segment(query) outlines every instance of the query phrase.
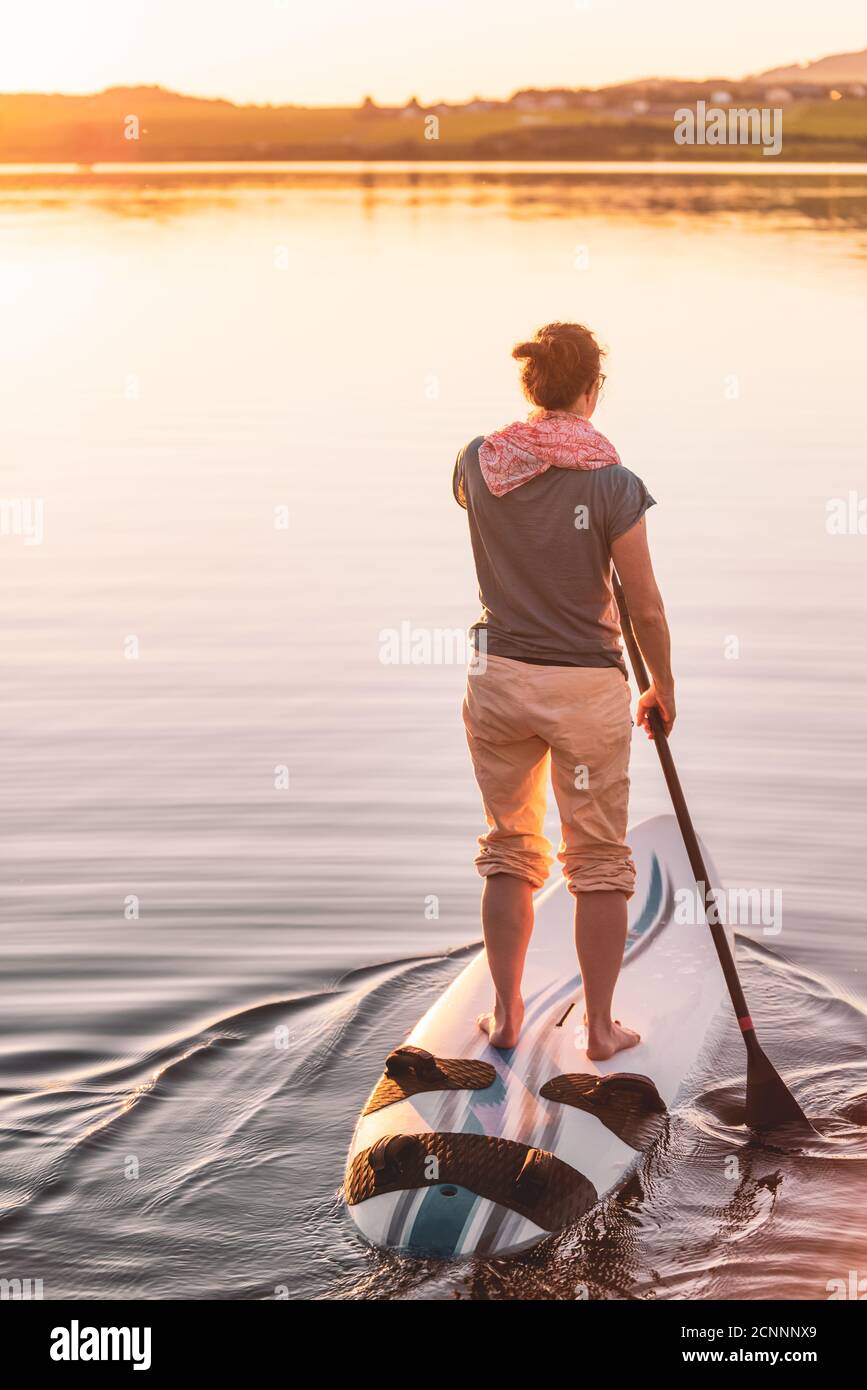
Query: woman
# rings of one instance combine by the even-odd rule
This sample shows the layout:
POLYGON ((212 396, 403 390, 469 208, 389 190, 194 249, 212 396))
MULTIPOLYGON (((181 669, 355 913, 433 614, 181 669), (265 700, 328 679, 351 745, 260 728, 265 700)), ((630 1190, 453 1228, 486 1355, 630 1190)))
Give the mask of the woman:
POLYGON ((668 626, 649 557, 644 514, 654 502, 641 480, 622 465, 612 444, 590 424, 602 383, 600 347, 587 327, 554 322, 514 349, 526 397, 537 408, 523 421, 467 445, 457 457, 454 494, 468 515, 483 614, 471 630, 476 654, 470 668, 463 711, 470 751, 488 825, 475 862, 483 880, 482 923, 495 994, 494 1010, 478 1019, 494 1047, 514 1047, 522 1025, 521 977, 533 924, 533 892, 544 884, 552 863, 551 845, 543 834, 549 764, 563 831, 559 856, 575 905, 575 939, 585 992, 588 1057, 599 1061, 639 1042, 639 1035, 610 1016, 627 930, 627 901, 634 889, 635 869, 626 842, 631 731, 630 700, 611 579, 613 560, 653 683, 638 702, 637 721, 650 734, 648 712, 656 706, 668 733, 676 720, 668 626))

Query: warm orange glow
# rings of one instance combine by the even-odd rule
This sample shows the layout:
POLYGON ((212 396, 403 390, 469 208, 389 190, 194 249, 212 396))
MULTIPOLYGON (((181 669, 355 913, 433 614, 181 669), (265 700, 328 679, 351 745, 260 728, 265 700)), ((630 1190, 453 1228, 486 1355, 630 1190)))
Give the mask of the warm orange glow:
POLYGON ((114 0, 89 0, 81 7, 62 0, 41 0, 31 5, 7 5, 0 51, 0 91, 94 92, 115 85, 158 84, 194 94, 265 103, 356 104, 368 92, 382 102, 404 102, 415 93, 425 104, 439 99, 464 100, 474 95, 505 96, 523 86, 598 86, 645 76, 741 76, 834 53, 861 50, 865 42, 863 11, 848 0, 827 0, 819 10, 808 0, 788 0, 783 24, 779 6, 755 6, 754 0, 729 0, 725 25, 700 24, 671 0, 650 7, 642 0, 553 0, 528 11, 522 0, 369 0, 322 0, 304 6, 296 0, 248 0, 241 10, 229 0, 150 1, 135 24, 114 0))

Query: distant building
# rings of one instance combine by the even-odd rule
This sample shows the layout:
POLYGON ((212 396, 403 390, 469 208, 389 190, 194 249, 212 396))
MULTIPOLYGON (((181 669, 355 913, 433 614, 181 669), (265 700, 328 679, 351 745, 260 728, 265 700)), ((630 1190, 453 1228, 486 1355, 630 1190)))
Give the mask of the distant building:
POLYGON ((575 94, 566 90, 548 91, 529 90, 516 93, 512 98, 510 104, 517 110, 527 112, 565 109, 576 103, 575 94))
POLYGON ((632 110, 635 115, 644 115, 648 113, 650 109, 650 103, 644 99, 637 99, 632 102, 632 110))
POLYGON ((768 104, 775 106, 783 105, 792 101, 793 97, 792 92, 788 89, 780 86, 768 89, 765 93, 765 99, 768 104))
POLYGON ((710 102, 717 106, 726 106, 732 103, 733 99, 732 93, 725 90, 719 90, 711 93, 710 98, 710 102))

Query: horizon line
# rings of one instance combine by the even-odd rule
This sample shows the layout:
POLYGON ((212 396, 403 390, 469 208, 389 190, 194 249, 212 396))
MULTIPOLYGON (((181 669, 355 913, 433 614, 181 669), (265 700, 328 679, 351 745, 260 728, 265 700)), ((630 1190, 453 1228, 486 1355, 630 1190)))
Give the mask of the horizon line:
MULTIPOLYGON (((156 91, 190 100, 221 102, 237 108, 278 109, 283 107, 310 110, 356 110, 369 100, 381 110, 404 109, 416 100, 421 108, 441 106, 461 107, 479 101, 507 104, 522 92, 563 92, 596 94, 617 89, 656 83, 685 83, 700 84, 718 82, 741 84, 761 81, 778 71, 799 67, 806 73, 815 63, 839 57, 867 56, 866 49, 825 55, 821 58, 802 63, 781 64, 776 67, 738 77, 719 73, 711 73, 701 76, 646 75, 596 86, 533 86, 517 87, 507 96, 482 95, 478 92, 461 99, 436 98, 423 103, 413 94, 402 103, 380 102, 371 94, 365 94, 353 104, 332 102, 308 103, 289 100, 271 101, 238 100, 224 95, 184 91, 155 82, 116 83, 97 90, 80 92, 57 90, 19 89, 0 89, 0 97, 62 97, 70 99, 87 99, 123 91, 156 91)), ((842 79, 818 79, 814 85, 832 85, 842 79)))

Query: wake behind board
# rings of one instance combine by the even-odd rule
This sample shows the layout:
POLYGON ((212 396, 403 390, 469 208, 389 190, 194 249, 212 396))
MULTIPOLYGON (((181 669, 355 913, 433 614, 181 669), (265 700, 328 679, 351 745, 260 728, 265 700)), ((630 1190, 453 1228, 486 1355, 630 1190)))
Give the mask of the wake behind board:
POLYGON ((637 887, 629 906, 629 935, 615 998, 615 1015, 641 1033, 642 1043, 604 1062, 591 1062, 584 1051, 582 987, 573 947, 573 900, 561 880, 536 898, 536 923, 524 973, 525 1023, 519 1043, 508 1052, 493 1048, 475 1022, 492 1005, 492 988, 483 951, 465 968, 391 1056, 358 1121, 350 1148, 344 1187, 349 1213, 364 1238, 373 1244, 417 1255, 447 1258, 512 1254, 577 1221, 624 1177, 665 1126, 668 1110, 697 1057, 726 990, 710 934, 699 910, 697 922, 675 921, 675 892, 696 890, 675 818, 662 815, 633 827, 628 836, 637 870, 637 887))

